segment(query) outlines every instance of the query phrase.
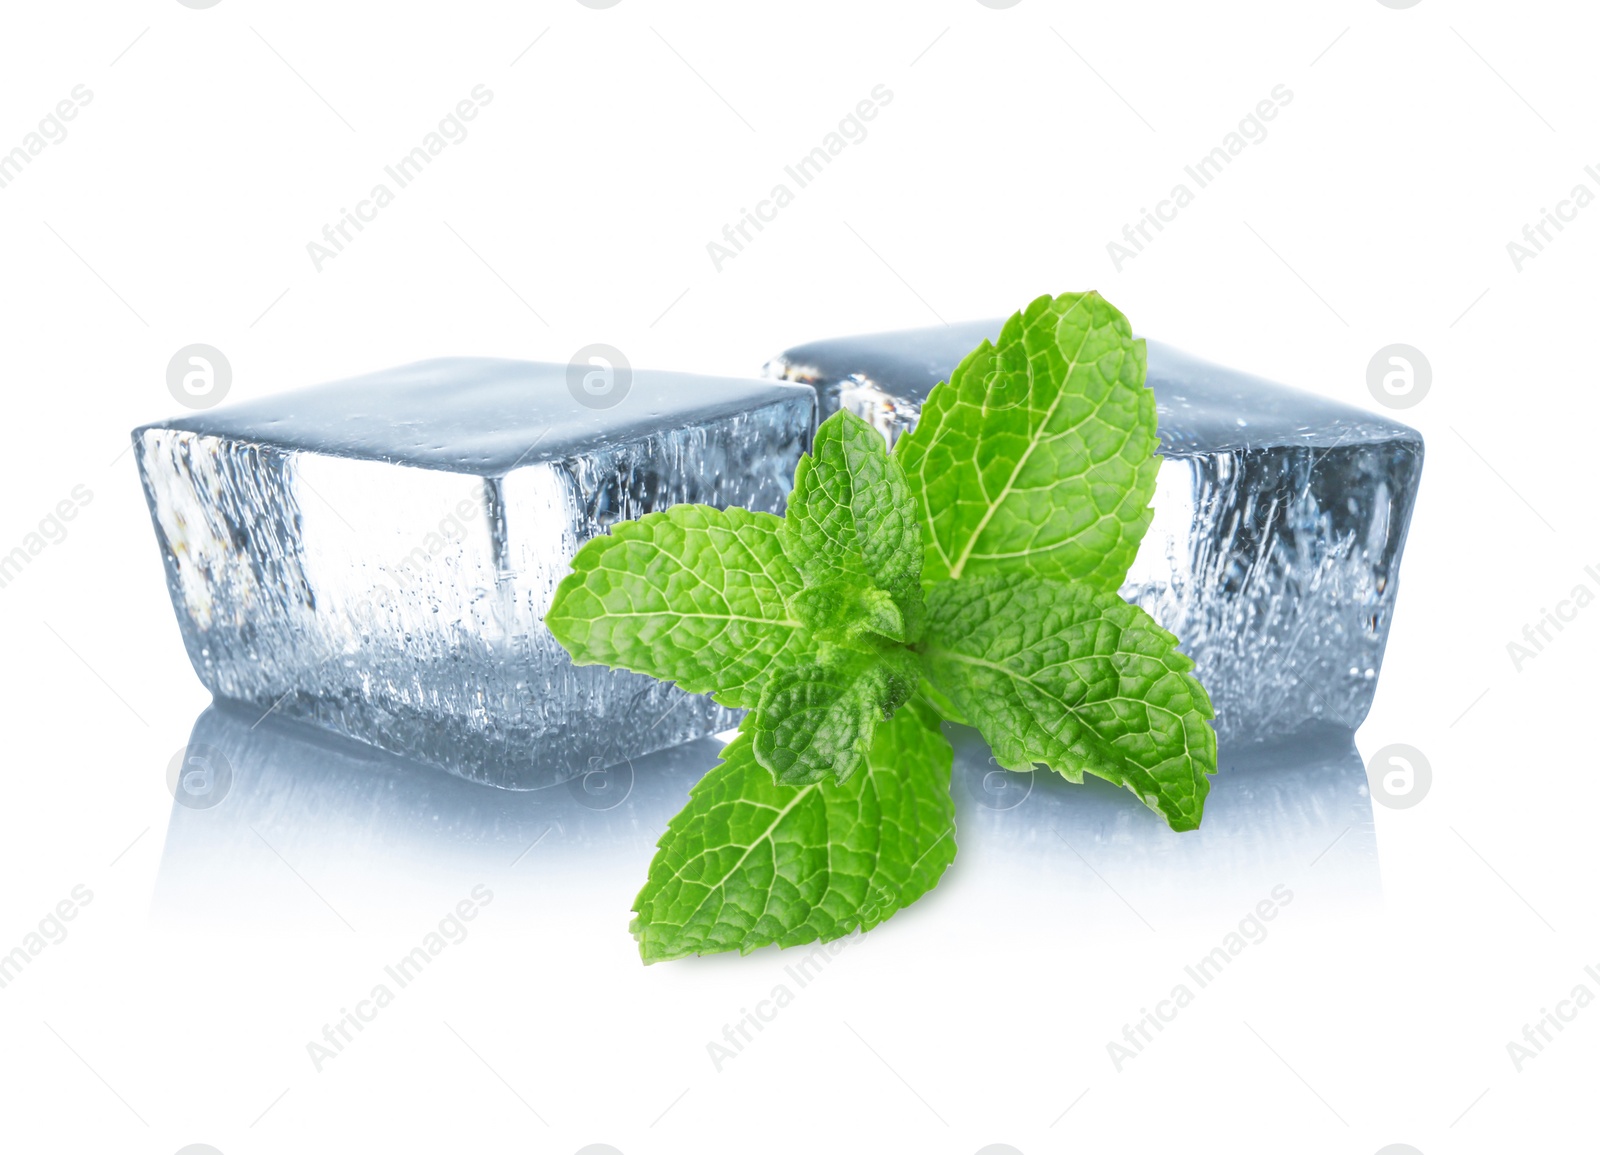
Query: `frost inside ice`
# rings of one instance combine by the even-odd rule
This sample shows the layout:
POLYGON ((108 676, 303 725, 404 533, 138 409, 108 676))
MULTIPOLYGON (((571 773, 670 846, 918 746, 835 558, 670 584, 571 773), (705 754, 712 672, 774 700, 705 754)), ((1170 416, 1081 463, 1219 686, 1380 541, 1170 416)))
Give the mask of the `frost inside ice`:
MULTIPOLYGON (((1154 341, 1148 343, 1148 382, 1156 396, 1162 457, 1153 522, 1121 592, 1178 636, 1217 708, 1216 729, 1223 742, 1273 741, 1356 729, 1370 707, 1393 611, 1400 557, 1423 461, 1423 441, 1416 431, 1381 417, 1203 362, 1154 341)), ((817 342, 790 350, 768 363, 768 375, 814 386, 823 417, 843 407, 871 421, 891 442, 916 423, 924 399, 984 339, 998 337, 1001 320, 817 342)))
POLYGON ((133 433, 136 451, 184 641, 200 680, 219 698, 347 736, 478 781, 514 788, 539 787, 736 725, 739 714, 649 677, 598 667, 575 667, 543 625, 543 615, 578 545, 618 522, 685 501, 781 513, 814 419, 813 393, 796 385, 634 371, 631 389, 612 409, 581 405, 568 389, 566 365, 445 358, 141 428, 133 433))

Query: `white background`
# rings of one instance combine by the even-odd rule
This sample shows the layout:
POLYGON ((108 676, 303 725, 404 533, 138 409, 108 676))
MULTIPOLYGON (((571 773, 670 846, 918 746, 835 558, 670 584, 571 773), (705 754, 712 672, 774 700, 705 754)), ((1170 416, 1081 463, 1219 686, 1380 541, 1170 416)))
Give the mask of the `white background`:
POLYGON ((1598 420, 1591 353, 1600 208, 1587 209, 1519 272, 1505 247, 1600 163, 1593 10, 1581 4, 1129 3, 653 3, 295 3, 125 0, 67 5, 7 3, 0 25, 0 149, 10 149, 80 83, 94 97, 0 195, 0 306, 8 372, 0 553, 16 545, 77 485, 93 493, 67 533, 0 592, 6 734, 0 832, 0 950, 14 946, 80 884, 94 899, 0 996, 0 1148, 168 1153, 201 1141, 227 1153, 393 1150, 700 1152, 909 1150, 1371 1152, 1398 1141, 1439 1153, 1590 1149, 1600 1009, 1588 1008, 1518 1073, 1505 1046, 1600 964, 1595 899, 1594 606, 1518 673, 1505 646, 1599 566, 1588 440, 1598 420), (1230 829, 1253 866, 1224 878, 1197 852, 1175 860, 1153 826, 1065 853, 1019 817, 1016 842, 990 814, 937 893, 848 949, 720 1073, 705 1046, 784 978, 785 954, 640 967, 626 918, 668 803, 593 828, 562 819, 534 850, 433 823, 367 837, 368 813, 235 814, 218 845, 173 811, 163 774, 207 701, 184 656, 126 440, 131 426, 172 413, 164 367, 178 347, 206 341, 227 353, 238 399, 444 353, 564 360, 594 340, 620 346, 635 365, 751 375, 778 349, 817 337, 997 315, 1046 292, 1098 287, 1146 334, 1234 366, 1368 407, 1365 366, 1379 346, 1406 341, 1432 361, 1432 393, 1400 417, 1425 432, 1429 449, 1387 658, 1360 751, 1402 741, 1426 752, 1435 782, 1418 807, 1375 811, 1378 868, 1336 865, 1360 832, 1325 853, 1273 840, 1270 808, 1230 829), (457 944, 320 1073, 305 1047, 478 882, 497 896, 457 944), (1257 944, 1120 1073, 1105 1047, 1278 882, 1297 896, 1257 944), (1119 273, 1105 247, 1280 83, 1294 94, 1269 131, 1119 273), (879 84, 894 98, 843 156, 720 272, 705 247, 879 84), (305 248, 479 83, 494 93, 469 130, 320 272, 305 248))

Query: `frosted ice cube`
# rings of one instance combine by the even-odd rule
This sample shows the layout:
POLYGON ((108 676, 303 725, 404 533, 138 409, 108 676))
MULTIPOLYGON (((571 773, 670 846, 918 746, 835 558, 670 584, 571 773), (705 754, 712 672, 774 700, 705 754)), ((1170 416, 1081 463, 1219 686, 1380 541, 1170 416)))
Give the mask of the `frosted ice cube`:
MULTIPOLYGON (((1303 738, 1317 731, 1354 731, 1370 708, 1395 600, 1399 562, 1422 466, 1424 442, 1416 431, 1385 418, 1203 362, 1152 340, 1148 345, 1148 382, 1156 395, 1162 458, 1152 524, 1121 593, 1178 635, 1214 701, 1218 738, 1227 743, 1303 738)), ((814 342, 784 352, 766 366, 767 375, 814 386, 823 418, 843 406, 872 422, 891 441, 915 425, 924 399, 984 338, 996 339, 1004 322, 997 320, 814 342)))
POLYGON ((814 421, 813 391, 794 385, 639 370, 612 408, 594 408, 568 387, 568 366, 473 358, 436 360, 139 428, 132 435, 177 615, 193 667, 214 696, 334 732, 478 781, 511 788, 535 788, 736 725, 740 714, 651 678, 598 667, 575 667, 543 625, 543 615, 578 546, 615 523, 684 501, 781 512, 814 421))

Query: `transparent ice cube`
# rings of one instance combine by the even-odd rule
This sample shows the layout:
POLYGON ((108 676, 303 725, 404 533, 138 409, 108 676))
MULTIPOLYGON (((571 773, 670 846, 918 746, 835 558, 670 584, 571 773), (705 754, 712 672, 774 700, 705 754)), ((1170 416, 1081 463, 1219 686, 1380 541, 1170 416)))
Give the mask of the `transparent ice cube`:
MULTIPOLYGON (((1121 592, 1177 635, 1213 698, 1219 740, 1229 743, 1302 739, 1321 732, 1353 732, 1370 708, 1395 601, 1399 563, 1424 457, 1421 434, 1392 420, 1207 363, 1150 340, 1147 381, 1156 395, 1162 458, 1152 524, 1121 592)), ((924 399, 984 338, 996 339, 1004 322, 997 320, 814 342, 789 350, 766 365, 767 375, 814 386, 823 418, 842 406, 872 422, 891 441, 915 426, 924 399)))
POLYGON ((781 512, 815 418, 813 391, 794 385, 639 370, 611 408, 568 383, 568 366, 472 358, 431 361, 140 428, 132 435, 180 626, 195 671, 217 698, 313 725, 476 780, 514 789, 536 788, 736 725, 740 714, 646 676, 572 664, 542 618, 577 546, 616 523, 684 501, 781 512))

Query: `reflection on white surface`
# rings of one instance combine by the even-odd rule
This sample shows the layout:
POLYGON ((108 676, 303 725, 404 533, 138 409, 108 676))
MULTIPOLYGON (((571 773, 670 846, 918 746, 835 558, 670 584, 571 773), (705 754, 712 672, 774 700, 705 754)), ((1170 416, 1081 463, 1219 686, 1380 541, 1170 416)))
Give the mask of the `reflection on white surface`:
POLYGON ((1091 878, 1122 911, 1147 925, 1211 921, 1252 905, 1279 883, 1305 884, 1340 904, 1371 905, 1382 890, 1371 802, 1363 763, 1349 735, 1330 733, 1320 742, 1251 750, 1236 756, 1223 749, 1199 830, 1177 833, 1125 791, 1090 776, 1076 786, 1047 771, 1018 775, 998 770, 975 731, 951 729, 957 752, 953 784, 962 852, 956 866, 970 883, 977 874, 1004 880, 1006 888, 1050 892, 1091 878))
MULTIPOLYGON (((190 757, 210 764, 212 794, 198 799, 181 791, 172 812, 154 900, 157 916, 205 924, 302 925, 336 917, 353 925, 392 913, 410 919, 486 880, 499 890, 543 886, 554 876, 616 881, 612 876, 636 875, 639 882, 664 824, 686 801, 690 786, 716 762, 721 743, 702 739, 540 791, 509 791, 480 785, 309 729, 215 705, 201 713, 189 738, 190 757)), ((612 896, 626 906, 633 890, 612 896)))
MULTIPOLYGON (((189 784, 211 794, 187 795, 173 809, 155 895, 157 916, 183 924, 340 929, 417 920, 483 882, 554 917, 573 904, 612 911, 620 929, 663 829, 721 750, 716 740, 696 741, 547 790, 512 792, 481 786, 294 726, 213 706, 199 715, 191 735, 189 765, 203 772, 189 784)), ((1125 792, 1093 779, 1075 786, 1046 771, 1024 776, 997 770, 975 732, 949 727, 957 752, 953 778, 960 854, 940 889, 921 905, 971 904, 969 917, 994 918, 1015 905, 1064 904, 1077 921, 1202 922, 1246 908, 1279 882, 1310 879, 1336 899, 1369 903, 1380 889, 1370 797, 1361 760, 1347 737, 1320 746, 1221 758, 1200 830, 1177 834, 1125 792)))

